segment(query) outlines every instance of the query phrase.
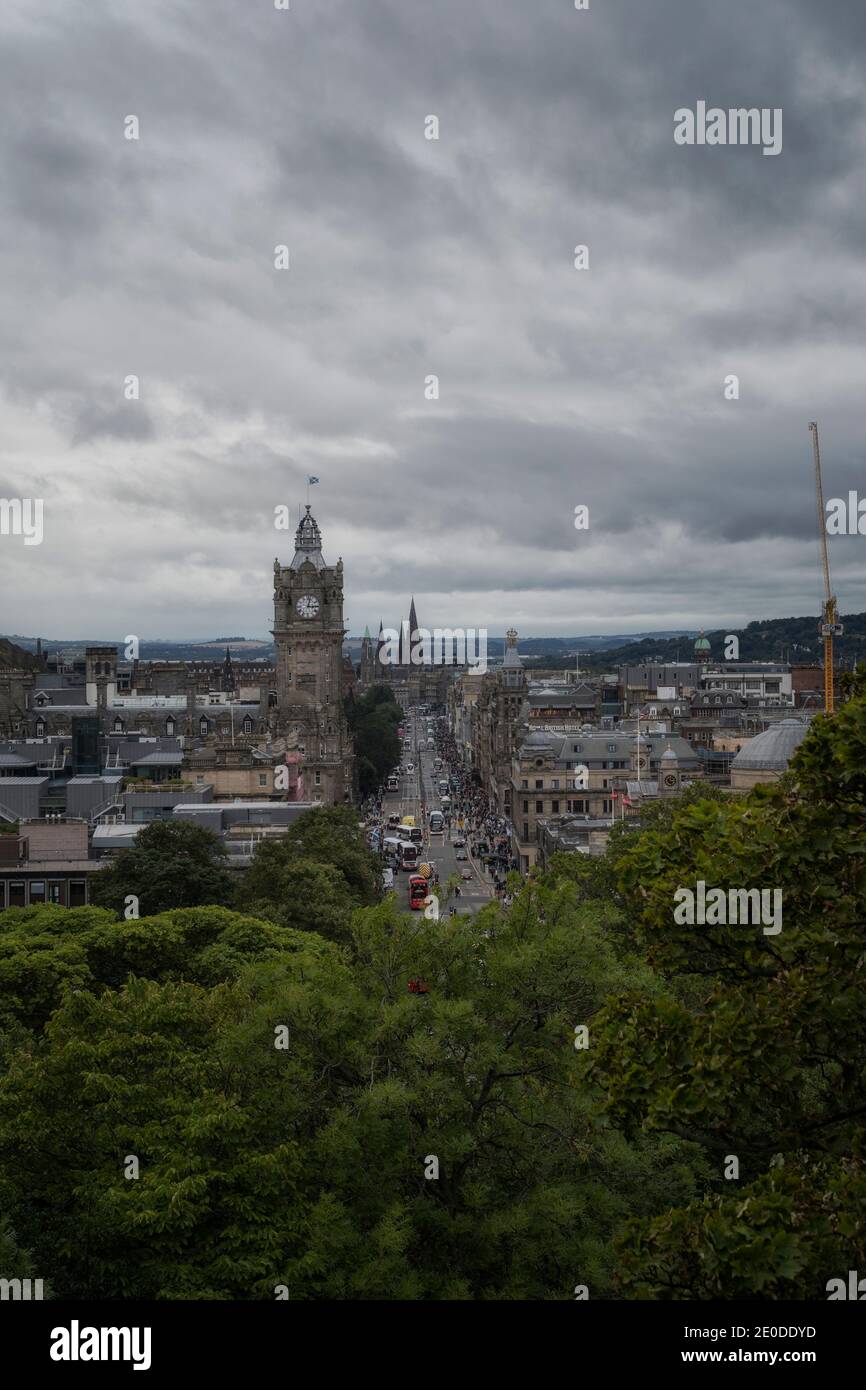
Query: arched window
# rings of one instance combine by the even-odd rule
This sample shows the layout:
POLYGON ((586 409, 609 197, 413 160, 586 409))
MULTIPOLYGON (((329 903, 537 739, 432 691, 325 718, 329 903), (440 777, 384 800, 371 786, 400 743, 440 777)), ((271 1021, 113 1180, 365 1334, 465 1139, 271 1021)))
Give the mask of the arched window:
POLYGON ((119 733, 123 732, 124 727, 122 719, 117 717, 114 722, 114 732, 119 733))
POLYGON ((203 736, 207 736, 209 729, 208 721, 206 718, 202 717, 200 721, 200 734, 203 736))
POLYGON ((166 720, 165 729, 166 736, 174 736, 176 727, 175 721, 171 716, 166 720))
POLYGON ((253 720, 248 716, 243 719, 243 734, 251 734, 253 731, 253 720))
POLYGON ((45 732, 45 724, 44 720, 40 719, 36 723, 36 727, 35 731, 36 737, 40 738, 44 736, 45 732))

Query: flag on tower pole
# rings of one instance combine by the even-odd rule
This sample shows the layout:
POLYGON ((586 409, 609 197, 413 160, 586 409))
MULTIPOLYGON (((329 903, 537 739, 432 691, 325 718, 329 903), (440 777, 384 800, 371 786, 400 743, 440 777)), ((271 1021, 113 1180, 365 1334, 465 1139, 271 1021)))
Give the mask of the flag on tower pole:
POLYGON ((311 485, 319 484, 319 478, 315 476, 308 476, 307 493, 307 505, 309 505, 309 490, 311 485))

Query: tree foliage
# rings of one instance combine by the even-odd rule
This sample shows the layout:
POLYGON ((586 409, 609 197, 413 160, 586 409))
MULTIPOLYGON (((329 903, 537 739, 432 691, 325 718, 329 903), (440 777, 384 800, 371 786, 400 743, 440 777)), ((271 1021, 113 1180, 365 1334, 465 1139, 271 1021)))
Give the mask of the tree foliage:
POLYGON ((627 1133, 665 1132, 699 1144, 716 1171, 715 1189, 701 1202, 627 1238, 622 1288, 658 1297, 738 1297, 749 1287, 761 1297, 819 1297, 828 1279, 853 1266, 866 1237, 866 1034, 862 1023, 866 1009, 866 859, 866 693, 864 683, 834 718, 816 718, 782 785, 758 788, 748 799, 726 805, 698 804, 679 812, 669 830, 644 834, 620 864, 620 888, 634 906, 637 941, 667 985, 662 995, 631 987, 605 1005, 591 1071, 609 1117, 627 1133), (760 924, 677 925, 673 913, 675 891, 700 881, 725 889, 778 888, 782 893, 782 930, 768 935, 760 924), (727 1155, 739 1161, 738 1186, 722 1177, 727 1155))
POLYGON ((353 738, 358 769, 359 791, 364 798, 372 794, 382 785, 386 776, 400 761, 401 750, 397 729, 403 717, 403 710, 396 704, 392 691, 386 686, 374 686, 359 699, 346 702, 346 713, 353 738))
POLYGON ((218 836, 208 829, 185 821, 153 821, 142 828, 132 846, 119 852, 100 873, 92 878, 90 893, 92 903, 122 913, 129 894, 138 897, 140 916, 158 913, 174 908, 208 904, 231 905, 235 894, 233 879, 223 862, 225 853, 218 836))

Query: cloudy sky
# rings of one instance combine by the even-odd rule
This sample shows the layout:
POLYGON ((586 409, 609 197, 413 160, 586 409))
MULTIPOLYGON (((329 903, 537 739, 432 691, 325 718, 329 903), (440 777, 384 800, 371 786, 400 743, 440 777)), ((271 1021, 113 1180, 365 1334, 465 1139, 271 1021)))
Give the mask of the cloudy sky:
MULTIPOLYGON (((807 421, 819 419, 827 496, 864 493, 866 134, 863 79, 866 9, 847 0, 591 0, 588 13, 566 0, 293 0, 287 13, 268 0, 5 0, 0 13, 0 105, 4 171, 0 187, 0 497, 44 498, 44 543, 0 535, 0 631, 67 637, 265 635, 270 624, 273 557, 291 558, 291 537, 274 529, 274 507, 302 503, 308 474, 328 562, 344 557, 348 631, 400 620, 414 591, 420 623, 556 634, 735 625, 757 618, 819 612, 817 528, 807 421), (783 151, 674 144, 674 111, 696 106, 783 108, 783 151), (289 246, 290 269, 274 269, 274 246, 289 246), (576 505, 589 506, 589 531, 574 530, 576 505), (139 376, 140 401, 124 399, 124 379, 139 376), (589 246, 589 269, 574 269, 575 245, 589 246), (739 376, 739 400, 724 399, 727 375, 739 376), (439 377, 439 400, 425 400, 425 377, 439 377), (123 138, 128 115, 138 118, 140 139, 123 138), (424 138, 428 116, 439 118, 439 140, 424 138)), ((835 538, 830 553, 843 613, 866 609, 862 537, 835 538)))

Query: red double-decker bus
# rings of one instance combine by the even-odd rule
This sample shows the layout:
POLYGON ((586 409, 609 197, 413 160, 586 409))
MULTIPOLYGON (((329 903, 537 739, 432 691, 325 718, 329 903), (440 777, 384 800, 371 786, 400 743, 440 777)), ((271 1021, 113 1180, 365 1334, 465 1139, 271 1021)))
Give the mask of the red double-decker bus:
POLYGON ((420 875, 411 875, 408 881, 408 895, 410 908, 414 910, 423 908, 429 889, 428 880, 420 875))

